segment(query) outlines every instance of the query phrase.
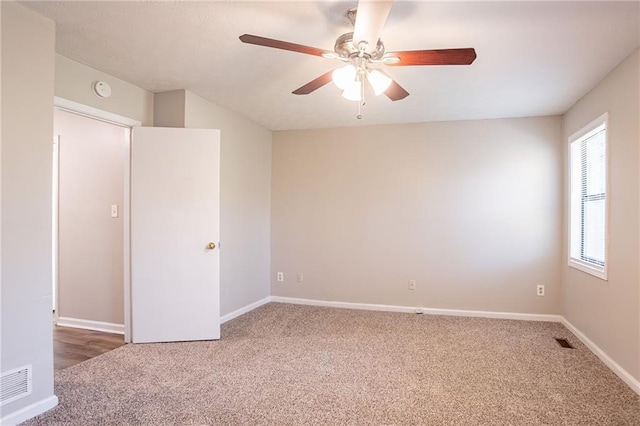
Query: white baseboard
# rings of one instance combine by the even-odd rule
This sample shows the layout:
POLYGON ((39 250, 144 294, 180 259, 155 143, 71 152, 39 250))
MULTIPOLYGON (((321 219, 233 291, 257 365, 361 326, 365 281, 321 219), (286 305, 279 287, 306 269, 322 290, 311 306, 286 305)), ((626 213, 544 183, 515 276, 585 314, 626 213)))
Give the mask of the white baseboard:
POLYGON ((58 398, 54 395, 36 402, 12 412, 0 418, 0 424, 4 426, 13 426, 39 415, 55 407, 58 405, 58 398))
POLYGON ((58 326, 85 329, 124 335, 124 326, 125 325, 98 321, 79 319, 67 317, 59 317, 57 323, 58 326))
POLYGON ((464 310, 449 309, 429 308, 421 308, 391 305, 372 304, 305 299, 275 296, 271 296, 271 301, 274 302, 328 307, 379 311, 412 313, 416 313, 416 309, 421 309, 423 314, 453 316, 477 317, 534 321, 561 322, 561 316, 549 314, 531 314, 503 312, 464 310))
POLYGON ((263 305, 271 301, 271 296, 262 299, 245 306, 230 313, 220 317, 220 325, 235 318, 246 313, 263 305))
POLYGON ((423 313, 427 314, 453 316, 475 317, 499 319, 505 319, 526 321, 561 322, 561 316, 553 314, 541 314, 519 313, 510 312, 488 311, 462 310, 431 308, 424 308, 423 313))
POLYGON ((617 363, 599 347, 565 318, 561 316, 561 321, 563 325, 577 337, 609 368, 634 391, 640 396, 640 382, 627 371, 617 363))
POLYGON ((340 308, 364 310, 394 312, 415 313, 415 308, 392 305, 368 304, 363 303, 343 302, 296 298, 277 296, 271 296, 271 301, 273 302, 293 304, 326 307, 340 308))

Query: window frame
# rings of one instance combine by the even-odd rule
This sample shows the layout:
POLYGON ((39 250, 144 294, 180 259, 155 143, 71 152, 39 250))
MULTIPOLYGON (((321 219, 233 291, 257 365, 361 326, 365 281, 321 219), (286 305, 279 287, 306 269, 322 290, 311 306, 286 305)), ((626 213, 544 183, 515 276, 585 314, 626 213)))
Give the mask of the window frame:
POLYGON ((568 173, 568 192, 567 201, 568 205, 567 214, 567 252, 568 266, 572 267, 608 282, 609 240, 609 217, 610 195, 610 179, 609 166, 610 160, 609 133, 610 129, 609 122, 609 114, 606 112, 601 115, 580 129, 569 136, 567 148, 568 152, 568 163, 567 167, 568 173), (605 203, 604 213, 605 217, 604 222, 604 261, 600 268, 594 266, 600 262, 590 262, 583 260, 576 259, 571 257, 572 247, 572 237, 571 233, 572 227, 572 202, 571 198, 572 180, 572 158, 571 147, 573 143, 586 137, 604 124, 605 129, 604 139, 605 147, 605 159, 604 163, 605 187, 604 199, 605 203))

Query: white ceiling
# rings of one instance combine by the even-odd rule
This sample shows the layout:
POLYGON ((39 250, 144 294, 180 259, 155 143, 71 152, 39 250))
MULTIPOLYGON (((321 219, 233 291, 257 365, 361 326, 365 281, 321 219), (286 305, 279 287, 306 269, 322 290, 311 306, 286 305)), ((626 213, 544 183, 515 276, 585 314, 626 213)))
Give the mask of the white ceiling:
POLYGON ((24 4, 57 22, 56 50, 63 55, 154 92, 187 89, 211 101, 236 111, 272 130, 336 127, 390 123, 533 116, 562 114, 639 45, 640 8, 638 1, 616 2, 420 2, 396 1, 381 35, 388 51, 469 47, 475 47, 478 57, 472 66, 387 67, 387 71, 411 94, 406 99, 392 102, 384 96, 369 98, 361 120, 356 119, 357 103, 345 100, 332 83, 309 95, 295 96, 292 91, 329 70, 342 65, 339 61, 241 43, 237 37, 246 33, 332 50, 336 37, 351 30, 345 13, 356 1, 247 2, 243 1, 193 2, 89 2, 45 1, 24 4))

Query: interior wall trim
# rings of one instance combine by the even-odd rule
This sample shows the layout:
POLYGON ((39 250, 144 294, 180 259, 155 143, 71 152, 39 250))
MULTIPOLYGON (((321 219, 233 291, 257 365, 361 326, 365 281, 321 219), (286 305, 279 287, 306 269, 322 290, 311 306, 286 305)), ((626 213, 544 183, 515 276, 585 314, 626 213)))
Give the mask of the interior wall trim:
POLYGON ((118 324, 106 322, 80 319, 67 317, 59 317, 57 323, 58 326, 84 329, 125 335, 124 334, 124 324, 118 324))
POLYGON ((640 396, 640 381, 611 358, 608 354, 592 341, 582 332, 570 322, 566 318, 562 317, 561 323, 578 338, 586 346, 610 369, 634 391, 640 396))
POLYGON ((263 305, 271 301, 271 296, 267 297, 259 300, 227 314, 220 317, 220 325, 235 318, 246 313, 263 305))
POLYGON ((85 116, 89 118, 96 119, 120 126, 127 127, 132 127, 141 126, 141 121, 136 120, 113 113, 99 109, 67 99, 55 96, 54 99, 54 106, 60 109, 68 111, 76 114, 85 116))
POLYGON ((476 317, 533 321, 561 322, 561 316, 552 314, 537 314, 489 311, 466 310, 431 308, 424 308, 390 305, 371 304, 304 299, 276 296, 271 296, 271 301, 275 302, 339 308, 393 312, 418 313, 433 315, 476 317))
POLYGON ((58 399, 54 394, 44 399, 37 401, 22 408, 12 412, 1 418, 0 419, 0 424, 6 426, 11 426, 16 425, 43 413, 57 406, 58 404, 58 399))

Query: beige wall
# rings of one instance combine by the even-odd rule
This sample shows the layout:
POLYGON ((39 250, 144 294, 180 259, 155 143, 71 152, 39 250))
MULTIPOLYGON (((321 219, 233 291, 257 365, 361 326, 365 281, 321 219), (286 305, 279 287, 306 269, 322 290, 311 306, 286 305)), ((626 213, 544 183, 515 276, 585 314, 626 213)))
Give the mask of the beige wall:
POLYGON ((139 121, 144 125, 149 126, 153 125, 153 94, 143 89, 102 72, 57 54, 55 58, 55 96, 61 97, 70 100, 89 106, 130 118, 139 121), (96 81, 105 81, 112 87, 112 95, 108 98, 101 98, 94 94, 92 84, 96 81))
POLYGON ((154 127, 176 127, 181 128, 185 127, 185 112, 186 90, 174 90, 174 91, 155 93, 154 96, 154 127))
POLYGON ((17 4, 10 2, 0 2, 1 18, 2 93, 1 166, 1 266, 1 372, 29 364, 33 365, 33 393, 29 396, 0 407, 0 415, 4 418, 24 407, 34 404, 37 411, 39 402, 47 400, 53 402, 52 298, 51 285, 52 256, 51 243, 52 106, 54 87, 54 53, 55 31, 53 22, 17 4))
POLYGON ((270 217, 272 132, 238 114, 186 91, 185 127, 198 128, 216 128, 221 130, 221 291, 221 315, 225 315, 252 303, 269 296, 270 252, 270 217))
MULTIPOLYGON (((565 203, 562 261, 562 281, 563 285, 562 310, 564 317, 581 331, 620 365, 636 378, 640 380, 640 318, 639 235, 640 212, 638 207, 639 195, 639 139, 640 54, 637 50, 568 111, 563 119, 563 151, 565 165, 568 160, 567 137, 605 112, 609 113, 608 139, 609 143, 609 263, 608 282, 567 266, 566 221, 568 207, 565 203)), ((565 188, 569 185, 565 174, 565 188)))
POLYGON ((162 121, 159 125, 175 125, 180 123, 179 111, 184 111, 184 126, 190 128, 212 128, 221 130, 221 254, 220 288, 221 294, 221 315, 225 315, 269 296, 270 248, 271 132, 238 114, 187 91, 176 91, 156 95, 156 110, 174 111, 173 115, 162 121))
POLYGON ((58 312, 60 317, 120 324, 124 323, 124 300, 123 269, 124 251, 122 210, 124 199, 125 158, 128 154, 129 129, 55 109, 54 114, 54 134, 60 136, 59 161, 59 249, 58 290, 59 299, 58 312), (120 210, 117 218, 111 217, 111 207, 114 203, 120 210))
POLYGON ((431 123, 320 130, 274 132, 273 146, 271 288, 272 295, 326 300, 422 307, 551 314, 559 314, 559 290, 561 210, 561 182, 560 117, 431 123), (546 284, 546 297, 535 296, 537 284, 546 284), (285 272, 285 283, 275 282, 276 271, 285 272), (408 290, 409 279, 417 280, 417 290, 408 290), (296 283, 296 273, 304 273, 304 283, 296 283))

